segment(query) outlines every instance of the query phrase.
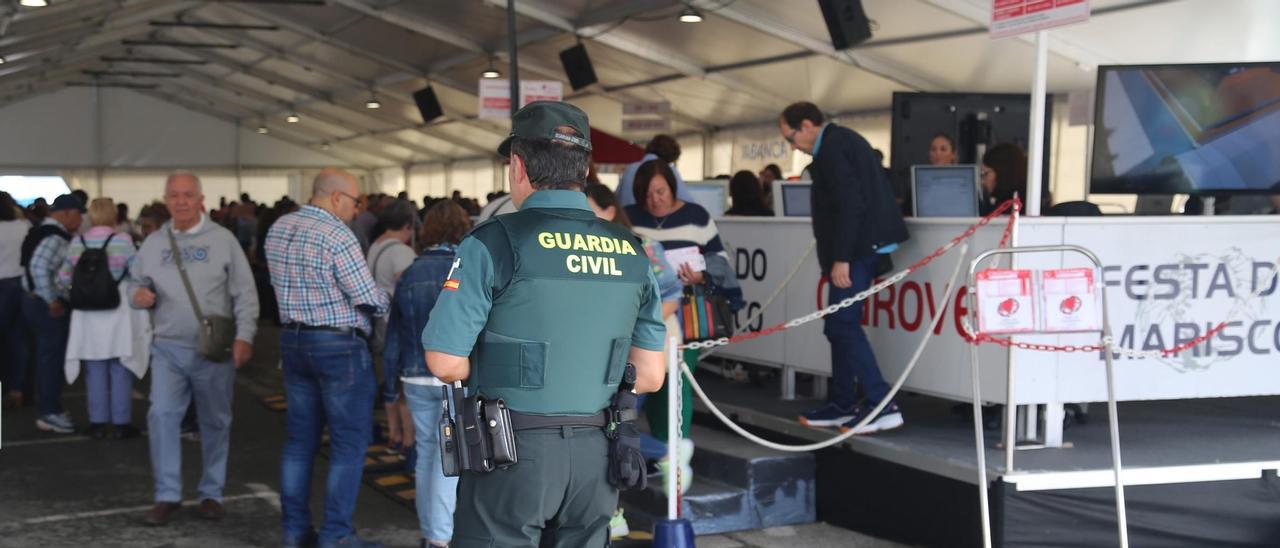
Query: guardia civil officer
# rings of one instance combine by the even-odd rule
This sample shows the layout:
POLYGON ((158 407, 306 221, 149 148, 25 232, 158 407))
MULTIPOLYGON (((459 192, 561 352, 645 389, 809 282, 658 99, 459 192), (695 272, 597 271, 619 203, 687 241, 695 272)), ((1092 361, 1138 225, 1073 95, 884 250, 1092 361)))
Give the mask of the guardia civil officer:
POLYGON ((461 472, 452 546, 604 546, 619 492, 606 481, 607 449, 604 414, 629 362, 637 368, 636 392, 649 392, 660 388, 663 378, 661 300, 645 254, 638 239, 621 226, 597 220, 582 191, 590 163, 591 145, 587 115, 567 103, 539 101, 525 106, 512 118, 512 133, 497 150, 510 159, 509 176, 513 200, 519 210, 478 225, 459 247, 456 262, 422 335, 428 367, 443 382, 466 380, 470 391, 486 398, 502 398, 512 412, 518 460, 514 465, 487 473, 461 472))

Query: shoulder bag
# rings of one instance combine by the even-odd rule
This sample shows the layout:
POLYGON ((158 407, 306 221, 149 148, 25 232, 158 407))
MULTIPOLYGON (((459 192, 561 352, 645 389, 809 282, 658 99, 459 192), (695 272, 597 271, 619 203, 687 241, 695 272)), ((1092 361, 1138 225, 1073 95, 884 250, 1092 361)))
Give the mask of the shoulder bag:
POLYGON ((211 315, 207 316, 203 314, 183 263, 173 230, 169 229, 168 234, 173 260, 179 271, 182 282, 187 293, 198 322, 197 352, 203 357, 213 362, 224 362, 232 358, 232 347, 235 341, 236 327, 234 319, 224 316, 211 315))

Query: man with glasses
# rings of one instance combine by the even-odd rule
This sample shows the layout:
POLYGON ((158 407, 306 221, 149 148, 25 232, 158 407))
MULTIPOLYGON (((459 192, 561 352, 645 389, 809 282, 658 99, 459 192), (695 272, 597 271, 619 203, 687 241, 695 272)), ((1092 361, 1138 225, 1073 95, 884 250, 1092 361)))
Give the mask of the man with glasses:
MULTIPOLYGON (((868 288, 874 276, 891 268, 887 255, 909 237, 890 183, 870 144, 856 131, 826 121, 822 112, 814 103, 798 102, 786 107, 778 119, 780 134, 795 148, 814 157, 809 169, 812 180, 812 221, 818 259, 823 273, 830 281, 829 304, 838 303, 868 288)), ((831 346, 832 372, 829 401, 823 406, 802 414, 798 420, 807 426, 836 427, 846 431, 863 421, 888 394, 889 388, 879 369, 871 346, 861 325, 863 302, 858 303, 826 317, 824 332, 831 346), (864 398, 860 403, 855 393, 855 381, 861 385, 864 398)), ((904 422, 897 403, 890 402, 855 433, 864 434, 900 427, 904 422)))
POLYGON ((264 247, 273 286, 277 295, 282 328, 280 345, 287 396, 287 440, 283 450, 281 472, 283 542, 284 546, 377 546, 357 539, 352 522, 367 447, 370 439, 376 380, 366 341, 371 331, 371 317, 388 313, 389 297, 375 285, 356 236, 348 226, 358 211, 357 180, 351 173, 335 168, 326 168, 315 178, 311 200, 298 211, 281 217, 270 229, 264 247), (318 532, 312 525, 309 504, 314 459, 326 424, 330 434, 330 453, 323 522, 318 532))

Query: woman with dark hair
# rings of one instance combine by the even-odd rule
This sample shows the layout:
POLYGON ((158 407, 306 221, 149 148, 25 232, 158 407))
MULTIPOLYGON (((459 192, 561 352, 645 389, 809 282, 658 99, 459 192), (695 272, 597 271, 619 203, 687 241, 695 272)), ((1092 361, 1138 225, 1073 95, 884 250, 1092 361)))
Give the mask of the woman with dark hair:
POLYGON ((1013 143, 1004 143, 992 147, 982 156, 981 183, 983 193, 980 210, 981 215, 988 215, 1000 204, 1012 198, 1015 194, 1025 201, 1027 193, 1027 156, 1019 146, 1013 143))
POLYGON ((384 367, 383 395, 387 412, 390 444, 416 448, 415 472, 416 504, 423 546, 448 546, 453 534, 453 515, 456 504, 457 477, 445 477, 441 465, 437 427, 442 413, 442 383, 432 375, 425 362, 420 339, 431 312, 453 267, 458 245, 471 228, 469 215, 457 202, 442 199, 427 209, 420 238, 425 249, 399 277, 392 300, 383 355, 384 367))
MULTIPOLYGON (((738 310, 743 304, 741 291, 714 221, 701 205, 678 198, 674 173, 662 160, 651 160, 640 166, 635 177, 633 196, 636 203, 624 208, 637 234, 659 242, 667 251, 695 247, 705 262, 705 270, 695 269, 691 263, 673 264, 681 282, 688 286, 706 284, 712 292, 724 295, 729 301, 731 309, 738 310)), ((684 414, 680 417, 681 431, 687 434, 692 420, 692 392, 686 383, 682 396, 684 414)), ((665 439, 668 422, 664 408, 658 412, 649 414, 651 429, 656 438, 665 439)), ((692 369, 696 367, 699 351, 686 351, 685 360, 692 369)), ((666 399, 665 387, 653 396, 659 400, 666 399)), ((681 449, 681 455, 687 455, 693 452, 681 449)))
POLYGON ((0 381, 7 390, 5 396, 5 407, 21 407, 24 398, 23 387, 26 382, 26 357, 25 324, 22 319, 21 306, 24 293, 21 283, 23 271, 20 254, 21 246, 32 226, 19 206, 9 193, 0 191, 0 340, 4 341, 5 352, 0 353, 0 381))
POLYGON ((760 183, 755 174, 745 169, 734 174, 730 181, 729 191, 733 206, 724 215, 747 216, 774 216, 774 211, 765 204, 760 183))
POLYGON ((934 166, 943 165, 952 165, 956 163, 957 159, 957 152, 954 140, 948 135, 944 133, 938 133, 931 139, 929 149, 929 164, 934 166))

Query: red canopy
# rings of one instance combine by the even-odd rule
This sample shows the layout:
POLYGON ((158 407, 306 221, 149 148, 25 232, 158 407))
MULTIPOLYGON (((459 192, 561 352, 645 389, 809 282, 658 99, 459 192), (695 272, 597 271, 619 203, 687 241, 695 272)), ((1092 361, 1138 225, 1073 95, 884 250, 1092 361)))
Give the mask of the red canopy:
POLYGON ((639 161, 644 155, 644 149, 633 144, 623 139, 602 131, 592 126, 591 130, 592 154, 592 161, 597 164, 627 164, 639 161))

